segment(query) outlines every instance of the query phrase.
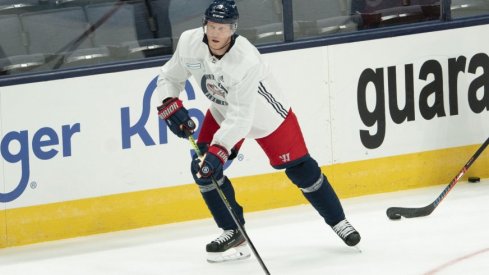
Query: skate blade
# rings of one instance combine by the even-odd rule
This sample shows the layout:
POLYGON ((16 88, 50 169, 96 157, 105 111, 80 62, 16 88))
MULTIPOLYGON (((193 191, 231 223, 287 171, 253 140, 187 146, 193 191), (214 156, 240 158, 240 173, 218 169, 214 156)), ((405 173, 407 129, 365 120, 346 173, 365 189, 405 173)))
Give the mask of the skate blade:
POLYGON ((247 244, 242 244, 236 247, 232 248, 231 248, 226 251, 222 252, 208 252, 207 255, 207 261, 210 263, 220 263, 224 262, 241 260, 246 259, 250 257, 250 252, 249 248, 247 244))

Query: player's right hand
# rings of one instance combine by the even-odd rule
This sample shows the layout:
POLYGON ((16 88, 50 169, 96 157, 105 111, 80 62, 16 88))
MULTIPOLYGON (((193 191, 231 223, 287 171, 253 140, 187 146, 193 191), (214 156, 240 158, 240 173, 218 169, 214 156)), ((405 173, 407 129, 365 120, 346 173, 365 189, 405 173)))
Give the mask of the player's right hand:
POLYGON ((159 117, 164 120, 172 132, 176 135, 181 138, 186 138, 194 132, 196 125, 194 121, 190 117, 187 109, 183 105, 182 101, 175 97, 165 99, 161 105, 157 107, 159 117))
POLYGON ((221 179, 223 172, 223 166, 229 158, 229 154, 225 148, 216 144, 209 147, 206 154, 200 158, 196 158, 192 163, 192 171, 196 176, 198 178, 208 178, 214 176, 221 179))

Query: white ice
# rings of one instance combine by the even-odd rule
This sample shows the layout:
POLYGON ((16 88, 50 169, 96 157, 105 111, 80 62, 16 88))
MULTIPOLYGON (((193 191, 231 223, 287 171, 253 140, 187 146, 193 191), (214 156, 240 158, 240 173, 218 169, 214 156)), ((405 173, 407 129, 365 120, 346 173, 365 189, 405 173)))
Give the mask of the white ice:
MULTIPOLYGON (((385 216, 385 210, 390 206, 419 207, 431 203, 441 192, 445 185, 393 193, 374 195, 342 200, 347 217, 363 236, 359 246, 362 252, 346 246, 321 219, 311 206, 305 205, 246 214, 246 230, 271 274, 485 274, 489 274, 489 179, 478 183, 459 182, 430 216, 392 221, 385 216)), ((202 220, 98 235, 12 248, 0 249, 0 275, 18 274, 81 275, 198 274, 265 274, 254 256, 246 260, 219 264, 208 264, 205 259, 205 244, 220 234, 211 219, 202 220)))

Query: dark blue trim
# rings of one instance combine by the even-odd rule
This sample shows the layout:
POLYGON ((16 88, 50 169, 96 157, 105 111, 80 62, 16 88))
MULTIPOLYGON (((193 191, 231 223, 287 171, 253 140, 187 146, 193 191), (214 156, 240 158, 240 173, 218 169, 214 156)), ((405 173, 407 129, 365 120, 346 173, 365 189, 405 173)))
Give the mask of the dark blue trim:
POLYGON ((132 61, 123 61, 115 63, 73 68, 54 71, 30 73, 1 77, 0 80, 0 87, 22 84, 46 81, 70 78, 116 72, 157 67, 161 66, 170 59, 171 55, 154 58, 150 58, 132 61))
POLYGON ((294 41, 294 29, 293 22, 293 7, 292 0, 284 0, 282 1, 283 7, 283 25, 284 41, 286 42, 290 42, 294 41))
MULTIPOLYGON (((268 53, 300 49, 347 43, 370 40, 414 34, 431 32, 489 24, 489 15, 482 15, 480 16, 470 17, 443 22, 441 21, 433 21, 380 28, 355 32, 318 37, 290 42, 285 42, 258 46, 260 53, 268 53)), ((83 67, 49 72, 45 72, 7 76, 0 77, 0 87, 14 85, 45 81, 108 73, 156 67, 163 65, 172 56, 168 55, 162 57, 115 63, 96 66, 83 67)))
POLYGON ((308 152, 307 154, 297 159, 284 164, 279 165, 275 166, 272 165, 273 168, 277 170, 285 169, 296 166, 297 165, 301 163, 306 161, 306 160, 311 158, 308 152))
POLYGON ((429 21, 421 23, 415 23, 397 26, 377 28, 355 32, 338 34, 326 36, 324 37, 298 40, 293 42, 278 44, 263 45, 258 47, 261 53, 268 53, 292 50, 316 47, 331 45, 348 43, 378 39, 408 35, 446 30, 489 24, 489 15, 482 15, 474 17, 460 19, 456 19, 452 21, 445 22, 439 21, 429 21))
POLYGON ((444 21, 450 21, 451 19, 451 0, 442 0, 441 3, 441 20, 444 21))

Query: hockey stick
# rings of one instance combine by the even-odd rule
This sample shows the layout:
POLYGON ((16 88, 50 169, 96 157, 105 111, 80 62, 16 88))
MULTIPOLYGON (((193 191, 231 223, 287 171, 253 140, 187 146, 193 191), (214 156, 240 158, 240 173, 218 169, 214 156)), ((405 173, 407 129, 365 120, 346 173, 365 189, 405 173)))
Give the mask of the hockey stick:
POLYGON ((435 201, 428 205, 423 207, 417 208, 391 207, 387 209, 386 213, 389 219, 394 220, 400 219, 402 215, 402 217, 409 218, 420 217, 430 215, 434 210, 441 202, 445 198, 449 192, 456 184, 459 180, 467 171, 473 163, 479 156, 489 144, 489 137, 480 147, 463 167, 460 171, 450 183, 436 199, 435 201))
MULTIPOLYGON (((258 260, 264 272, 268 275, 270 274, 266 266, 248 235, 247 234, 243 226, 239 220, 238 221, 237 214, 231 206, 225 195, 214 176, 211 177, 212 182, 231 216, 238 228, 242 233, 244 237, 249 244, 253 253, 258 260)), ((196 143, 196 142, 191 133, 188 138, 192 146, 199 157, 202 157, 203 155, 196 143)))

